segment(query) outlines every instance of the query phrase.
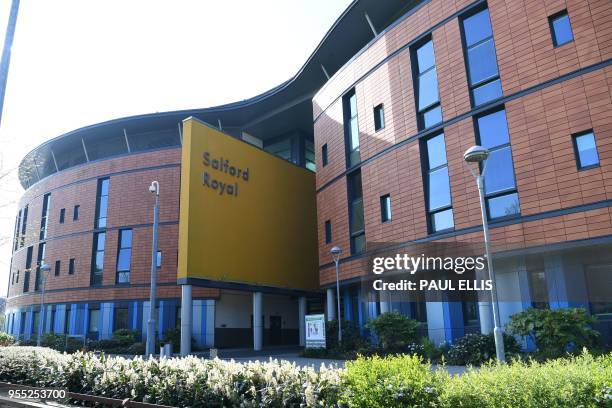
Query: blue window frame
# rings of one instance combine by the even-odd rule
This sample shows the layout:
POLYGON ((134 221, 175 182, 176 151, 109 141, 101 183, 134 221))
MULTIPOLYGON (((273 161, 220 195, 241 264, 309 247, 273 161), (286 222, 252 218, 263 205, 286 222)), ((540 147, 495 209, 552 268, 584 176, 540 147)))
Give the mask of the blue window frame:
POLYGON ((520 214, 520 205, 516 187, 512 153, 505 109, 501 108, 475 117, 475 124, 478 143, 491 151, 486 163, 484 185, 487 209, 489 219, 496 219, 515 216, 520 214))
POLYGON ((471 93, 472 105, 477 106, 502 97, 502 89, 500 81, 495 46, 488 8, 485 8, 462 18, 462 25, 463 41, 464 45, 466 66, 468 74, 468 80, 471 93))
POLYGON ((567 10, 564 10, 549 17, 549 24, 554 47, 558 47, 573 41, 573 34, 569 17, 567 10))
POLYGON ((440 103, 433 42, 431 38, 428 38, 424 41, 412 48, 411 57, 413 68, 413 82, 415 85, 415 95, 417 110, 417 118, 418 126, 420 130, 426 129, 442 122, 442 113, 440 103))
POLYGON ((425 140, 421 145, 425 152, 422 156, 424 161, 423 165, 424 169, 424 180, 426 195, 426 204, 428 219, 429 232, 432 233, 454 229, 454 222, 450 186, 444 134, 442 133, 425 140))
POLYGON ((577 166, 579 170, 584 170, 599 166, 599 160, 595 138, 593 131, 589 131, 580 133, 572 136, 574 149, 577 162, 577 166))

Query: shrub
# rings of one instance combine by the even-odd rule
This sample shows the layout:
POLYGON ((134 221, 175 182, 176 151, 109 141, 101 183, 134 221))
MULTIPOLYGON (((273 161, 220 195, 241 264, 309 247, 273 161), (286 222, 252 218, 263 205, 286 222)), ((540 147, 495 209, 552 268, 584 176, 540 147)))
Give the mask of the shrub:
POLYGON ((0 333, 0 347, 4 347, 13 345, 15 342, 15 338, 7 333, 1 332, 0 333))
POLYGON ((465 374, 448 379, 441 395, 440 407, 463 407, 486 408, 509 407, 534 408, 591 407, 612 407, 612 355, 595 358, 586 353, 578 357, 553 360, 542 363, 531 361, 526 362, 516 361, 512 364, 490 364, 477 369, 471 369, 465 374))
POLYGON ((422 337, 420 341, 423 351, 424 357, 428 359, 432 362, 439 362, 444 354, 448 351, 449 346, 445 343, 438 347, 432 340, 427 337, 422 337))
POLYGON ((120 329, 113 332, 112 339, 116 341, 120 346, 129 346, 135 343, 139 334, 137 331, 133 331, 126 329, 120 329))
MULTIPOLYGON (((458 340, 450 347, 446 353, 446 362, 452 365, 473 365, 478 366, 496 357, 494 334, 491 333, 486 335, 482 334, 468 334, 458 340)), ((503 333, 504 345, 504 349, 506 357, 516 356, 521 350, 520 346, 514 337, 503 333)))
POLYGON ((511 316, 511 321, 507 326, 508 332, 521 336, 526 336, 532 339, 540 356, 546 358, 558 358, 568 351, 578 351, 585 347, 590 347, 594 345, 599 333, 589 326, 596 321, 595 317, 588 315, 585 309, 579 308, 555 309, 556 310, 531 308, 511 316))
POLYGON ((326 343, 327 349, 335 350, 337 352, 354 351, 365 346, 365 340, 361 337, 359 328, 354 322, 342 320, 342 342, 340 346, 338 346, 338 320, 334 320, 326 322, 326 343))
POLYGON ((433 373, 429 365, 423 363, 419 356, 382 357, 376 356, 368 358, 360 358, 354 362, 347 362, 342 384, 343 392, 340 402, 349 407, 406 407, 410 406, 427 407, 435 407, 441 390, 443 374, 433 373))
POLYGON ((370 319, 367 324, 367 327, 371 328, 375 333, 378 339, 379 344, 384 352, 399 352, 403 351, 407 345, 416 342, 416 330, 419 324, 417 321, 408 318, 402 314, 397 312, 388 312, 380 315, 374 319, 370 319))

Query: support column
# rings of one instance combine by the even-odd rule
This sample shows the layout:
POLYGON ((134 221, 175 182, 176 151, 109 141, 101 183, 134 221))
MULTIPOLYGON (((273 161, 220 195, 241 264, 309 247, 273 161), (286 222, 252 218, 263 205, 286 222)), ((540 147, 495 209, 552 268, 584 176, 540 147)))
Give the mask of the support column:
POLYGON ((262 292, 254 292, 253 295, 253 346, 255 351, 258 351, 262 349, 263 334, 262 319, 262 292))
POLYGON ((331 321, 336 319, 336 308, 335 295, 334 288, 329 288, 326 290, 327 298, 326 304, 327 314, 327 321, 331 321))
POLYGON ((192 317, 192 310, 193 306, 192 297, 192 285, 181 285, 181 331, 180 350, 181 356, 188 356, 191 352, 192 317))
POLYGON ((305 325, 306 305, 307 307, 306 300, 306 296, 300 296, 298 300, 299 316, 299 346, 305 346, 305 325))

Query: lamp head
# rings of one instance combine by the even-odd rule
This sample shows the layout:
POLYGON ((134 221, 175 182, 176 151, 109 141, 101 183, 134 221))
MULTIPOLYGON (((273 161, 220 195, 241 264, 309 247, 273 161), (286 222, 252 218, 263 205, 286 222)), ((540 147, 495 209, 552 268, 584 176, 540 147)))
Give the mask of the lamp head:
POLYGON ((331 248, 330 252, 335 263, 336 262, 337 262, 341 253, 342 253, 342 249, 340 247, 336 246, 335 246, 331 248))
POLYGON ((159 195, 159 185, 158 181, 153 181, 149 187, 149 192, 153 194, 159 195))
POLYGON ((45 262, 43 260, 40 266, 40 271, 44 273, 42 274, 45 274, 51 270, 50 266, 45 262))
POLYGON ((489 150, 479 145, 475 145, 468 149, 464 154, 464 160, 469 163, 477 162, 478 163, 485 161, 489 155, 489 150))

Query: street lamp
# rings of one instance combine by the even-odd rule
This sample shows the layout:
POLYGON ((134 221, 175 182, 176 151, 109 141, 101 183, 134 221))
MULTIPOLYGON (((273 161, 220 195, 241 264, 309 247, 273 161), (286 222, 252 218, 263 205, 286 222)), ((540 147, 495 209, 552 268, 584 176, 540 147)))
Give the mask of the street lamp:
POLYGON ((490 253, 490 243, 484 189, 484 177, 486 169, 486 161, 489 155, 488 149, 478 145, 468 149, 464 154, 464 160, 468 163, 477 163, 482 166, 482 171, 479 173, 469 166, 470 171, 476 180, 479 194, 483 226, 484 239, 489 278, 491 282, 491 292, 494 327, 493 333, 495 342, 496 354, 498 361, 505 362, 504 344, 499 315, 498 302, 495 275, 493 269, 493 264, 490 253))
POLYGON ((331 248, 330 252, 334 261, 335 265, 336 277, 336 290, 337 294, 336 298, 337 306, 338 335, 338 343, 340 346, 342 339, 342 328, 340 308, 340 301, 339 278, 339 259, 341 252, 342 254, 342 250, 339 246, 335 246, 331 248))
POLYGON ((156 301, 157 279, 157 249, 158 235, 159 213, 159 199, 160 187, 158 181, 153 181, 149 187, 149 192, 155 195, 154 216, 153 229, 151 265, 150 303, 150 310, 147 328, 146 355, 150 356, 155 354, 155 329, 157 318, 156 301))
POLYGON ((43 323, 45 319, 43 318, 44 314, 44 303, 46 284, 46 275, 50 270, 48 263, 47 265, 43 259, 39 268, 42 278, 42 286, 40 306, 39 322, 38 326, 37 346, 40 347, 42 338, 43 328, 43 323))

